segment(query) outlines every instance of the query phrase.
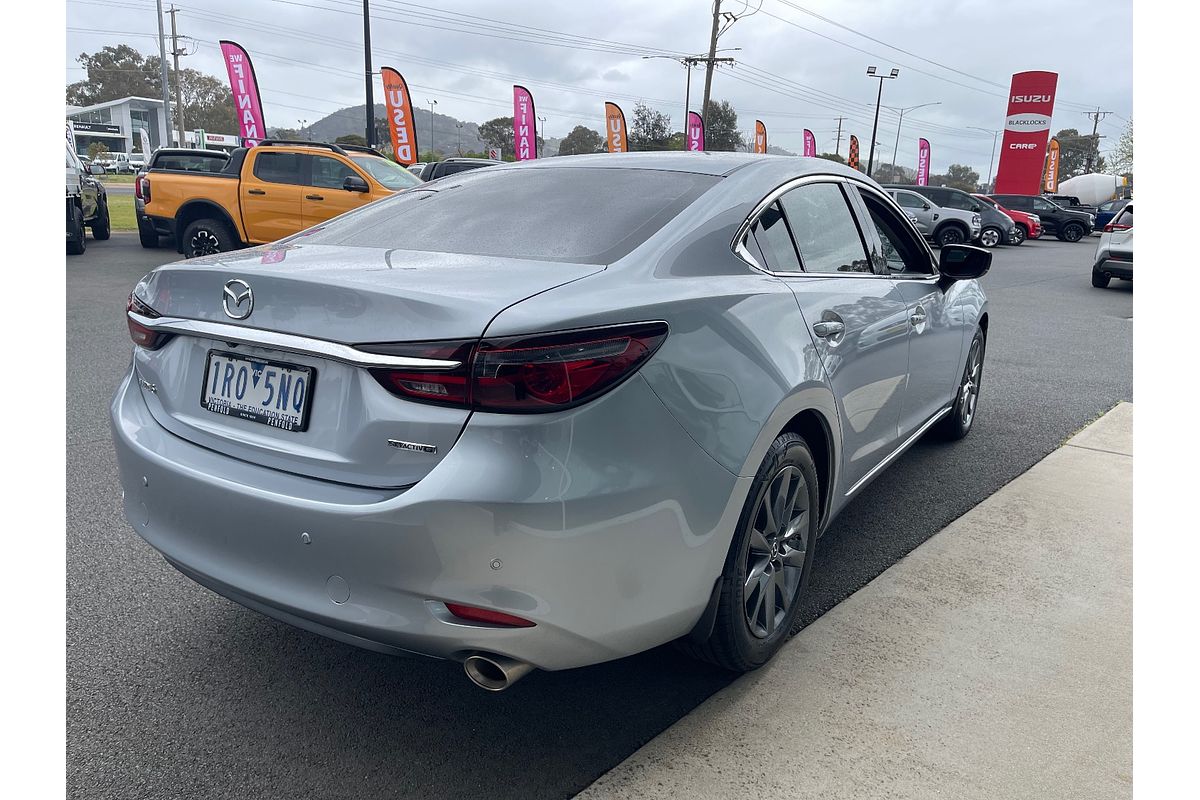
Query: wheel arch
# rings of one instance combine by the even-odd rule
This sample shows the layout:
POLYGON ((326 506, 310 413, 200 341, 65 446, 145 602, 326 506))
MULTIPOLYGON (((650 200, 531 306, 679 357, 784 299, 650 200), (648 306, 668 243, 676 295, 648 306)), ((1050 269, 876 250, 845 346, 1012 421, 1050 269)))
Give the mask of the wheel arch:
POLYGON ((176 215, 174 237, 177 252, 183 252, 183 236, 187 226, 200 219, 211 217, 217 218, 228 225, 239 246, 245 245, 241 239, 239 227, 223 206, 209 200, 192 200, 181 206, 176 215))
POLYGON ((941 231, 950 226, 958 228, 962 232, 965 241, 969 242, 971 239, 971 234, 969 226, 960 220, 952 218, 944 220, 935 227, 932 233, 933 240, 936 240, 941 231))
POLYGON ((829 519, 830 501, 833 495, 832 480, 835 471, 834 458, 833 433, 828 421, 821 413, 812 408, 808 408, 794 415, 779 433, 795 433, 804 439, 810 450, 817 471, 820 512, 818 535, 823 531, 829 519))

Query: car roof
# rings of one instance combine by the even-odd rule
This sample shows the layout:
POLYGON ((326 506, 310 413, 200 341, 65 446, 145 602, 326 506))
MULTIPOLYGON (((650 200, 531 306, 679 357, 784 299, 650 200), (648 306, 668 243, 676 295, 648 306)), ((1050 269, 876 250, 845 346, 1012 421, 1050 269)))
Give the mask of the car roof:
POLYGON ((797 156, 781 156, 739 152, 709 151, 705 152, 673 151, 583 154, 514 162, 509 168, 523 169, 583 167, 636 169, 687 172, 716 176, 727 176, 740 170, 799 177, 808 174, 836 174, 866 178, 864 173, 832 160, 797 156))

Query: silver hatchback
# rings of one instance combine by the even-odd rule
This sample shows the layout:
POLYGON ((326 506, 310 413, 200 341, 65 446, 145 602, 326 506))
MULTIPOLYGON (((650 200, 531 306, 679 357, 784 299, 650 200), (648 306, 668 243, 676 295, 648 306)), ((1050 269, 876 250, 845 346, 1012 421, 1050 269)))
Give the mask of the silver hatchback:
POLYGON ((534 668, 558 670, 614 659, 676 640, 699 657, 739 672, 763 665, 792 633, 819 533, 866 484, 928 430, 960 439, 976 420, 989 310, 978 281, 991 261, 987 250, 949 245, 936 257, 895 201, 861 173, 826 161, 726 153, 640 153, 555 158, 464 173, 382 200, 275 244, 162 266, 137 283, 128 306, 134 359, 110 409, 127 516, 136 531, 184 574, 230 599, 294 625, 370 649, 457 660, 480 687, 501 690, 534 668))

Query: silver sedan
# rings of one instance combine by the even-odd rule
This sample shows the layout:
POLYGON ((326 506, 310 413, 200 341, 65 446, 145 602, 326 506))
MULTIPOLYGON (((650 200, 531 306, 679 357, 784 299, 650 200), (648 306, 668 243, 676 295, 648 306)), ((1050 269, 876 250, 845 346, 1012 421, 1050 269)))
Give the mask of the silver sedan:
POLYGON ((555 158, 478 170, 397 194, 275 244, 162 266, 137 283, 128 306, 134 358, 110 408, 127 516, 136 532, 184 574, 236 602, 305 629, 374 650, 457 660, 480 687, 502 690, 534 668, 558 670, 615 659, 675 640, 698 657, 739 672, 763 665, 793 632, 817 537, 862 488, 927 431, 961 439, 975 421, 990 316, 978 279, 991 263, 987 250, 948 244, 936 258, 908 217, 880 187, 862 174, 828 161, 728 153, 636 153, 555 158))

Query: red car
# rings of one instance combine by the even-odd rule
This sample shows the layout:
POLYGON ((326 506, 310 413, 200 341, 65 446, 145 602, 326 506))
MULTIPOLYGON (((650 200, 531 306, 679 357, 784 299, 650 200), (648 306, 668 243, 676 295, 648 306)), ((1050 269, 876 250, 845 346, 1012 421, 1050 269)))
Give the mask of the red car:
POLYGON ((976 198, 991 205, 995 208, 1011 217, 1015 223, 1017 231, 1016 235, 1010 238, 1009 245, 1021 245, 1026 238, 1035 239, 1040 238, 1043 232, 1038 216, 1024 212, 1009 209, 1001 205, 991 197, 983 194, 971 194, 976 198))

